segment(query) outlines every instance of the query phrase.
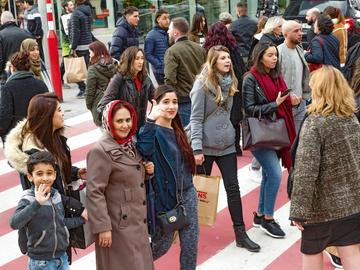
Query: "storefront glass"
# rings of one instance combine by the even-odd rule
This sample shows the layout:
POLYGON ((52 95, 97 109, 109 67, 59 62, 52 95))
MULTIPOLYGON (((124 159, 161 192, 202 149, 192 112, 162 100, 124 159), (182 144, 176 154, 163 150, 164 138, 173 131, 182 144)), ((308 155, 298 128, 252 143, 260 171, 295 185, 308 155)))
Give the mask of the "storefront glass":
POLYGON ((226 0, 216 0, 212 1, 202 0, 197 0, 196 3, 196 8, 197 12, 202 12, 205 16, 207 20, 208 26, 209 27, 214 23, 218 21, 220 13, 229 11, 229 2, 226 0))

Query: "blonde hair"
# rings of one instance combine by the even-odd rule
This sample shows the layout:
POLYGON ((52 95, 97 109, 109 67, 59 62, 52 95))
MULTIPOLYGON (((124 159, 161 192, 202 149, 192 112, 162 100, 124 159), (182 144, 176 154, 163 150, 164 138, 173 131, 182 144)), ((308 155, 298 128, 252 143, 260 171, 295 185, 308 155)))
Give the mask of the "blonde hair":
POLYGON ((307 110, 308 114, 317 113, 327 116, 332 113, 334 113, 338 116, 343 117, 351 117, 356 111, 356 105, 353 91, 348 84, 348 83, 339 70, 331 66, 323 65, 323 67, 313 72, 310 81, 310 86, 312 90, 312 101, 307 110))
POLYGON ((264 35, 265 34, 269 33, 273 33, 273 32, 277 27, 282 26, 285 21, 282 17, 278 16, 274 16, 276 17, 270 17, 267 21, 263 30, 264 35))
MULTIPOLYGON (((220 106, 223 100, 221 88, 219 84, 218 71, 216 68, 216 63, 218 59, 220 52, 225 52, 230 55, 229 50, 225 46, 219 45, 211 47, 209 51, 208 50, 207 60, 201 72, 198 77, 204 84, 204 88, 205 92, 209 93, 209 88, 214 87, 216 92, 215 102, 220 106)), ((233 96, 237 91, 238 82, 235 75, 232 62, 231 64, 231 68, 229 73, 232 79, 232 83, 229 90, 228 96, 233 96)))

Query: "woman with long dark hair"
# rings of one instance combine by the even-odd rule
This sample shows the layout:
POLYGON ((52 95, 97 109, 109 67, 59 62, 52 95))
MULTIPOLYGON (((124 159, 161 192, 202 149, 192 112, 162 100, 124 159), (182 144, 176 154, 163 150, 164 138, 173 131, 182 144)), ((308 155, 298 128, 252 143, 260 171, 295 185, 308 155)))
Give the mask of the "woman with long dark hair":
POLYGON ((211 48, 208 53, 207 60, 190 93, 191 102, 192 104, 190 121, 191 129, 191 143, 196 164, 199 166, 198 172, 210 174, 214 161, 219 166, 227 195, 228 206, 232 220, 236 241, 237 247, 243 247, 252 252, 259 252, 260 246, 253 242, 247 235, 243 218, 242 205, 237 174, 237 164, 235 142, 235 131, 230 119, 230 115, 233 102, 233 97, 237 91, 237 80, 232 65, 229 50, 220 44, 211 48))
MULTIPOLYGON (((54 157, 57 165, 56 172, 56 178, 52 186, 61 194, 66 196, 71 188, 72 182, 81 179, 86 179, 86 168, 79 168, 72 166, 71 159, 70 150, 66 143, 67 139, 64 135, 64 119, 60 104, 59 98, 54 94, 50 93, 36 95, 32 98, 29 104, 27 118, 17 124, 9 133, 5 145, 5 156, 12 167, 19 172, 21 184, 24 190, 30 188, 31 184, 26 176, 27 172, 26 162, 31 154, 37 151, 49 151, 54 157)), ((79 206, 76 211, 70 210, 73 214, 81 214, 83 209, 78 201, 79 206)), ((19 243, 23 243, 25 234, 19 231, 19 243)), ((71 263, 71 245, 67 252, 71 263)))
MULTIPOLYGON (((214 46, 219 45, 225 46, 229 51, 232 64, 236 78, 238 82, 237 89, 241 91, 242 83, 242 78, 245 73, 247 69, 237 46, 235 37, 231 33, 227 28, 225 24, 221 22, 217 22, 209 28, 209 33, 204 46, 207 52, 214 46)), ((239 91, 234 94, 233 99, 233 103, 231 111, 231 121, 234 127, 236 132, 235 141, 235 146, 237 155, 242 156, 242 151, 240 145, 240 123, 243 117, 242 114, 242 93, 243 92, 239 91)))
POLYGON ((111 56, 108 51, 106 47, 101 41, 95 41, 89 45, 90 59, 90 65, 88 71, 86 87, 85 95, 87 108, 91 111, 93 118, 94 123, 98 126, 101 126, 101 122, 98 115, 97 106, 103 96, 106 89, 110 80, 116 72, 116 67, 111 56))
POLYGON ((202 13, 198 12, 194 14, 192 21, 192 25, 188 35, 189 40, 193 41, 200 44, 202 46, 204 43, 207 36, 208 30, 207 21, 205 15, 202 13))
POLYGON ((96 269, 119 270, 126 270, 130 269, 147 270, 154 269, 146 221, 146 195, 144 186, 145 172, 153 173, 153 164, 144 165, 143 158, 136 149, 132 139, 136 131, 136 111, 130 104, 119 100, 115 100, 107 104, 103 112, 103 126, 105 134, 90 151, 87 156, 87 165, 89 169, 89 178, 87 182, 87 206, 90 218, 90 225, 92 232, 96 237, 95 245, 96 261, 96 269))
POLYGON ((26 162, 31 152, 38 150, 48 150, 54 157, 60 170, 54 183, 54 188, 58 189, 61 194, 65 194, 70 183, 78 178, 85 177, 86 169, 79 169, 71 166, 71 161, 70 150, 66 143, 66 137, 64 137, 64 122, 63 113, 61 109, 60 102, 57 96, 51 93, 35 95, 31 100, 29 105, 27 118, 17 124, 15 128, 10 131, 5 146, 5 155, 10 164, 20 173, 21 182, 23 189, 31 188, 31 185, 26 176, 27 171, 26 166, 26 162))
POLYGON ((287 86, 280 73, 278 53, 275 43, 259 42, 254 49, 254 64, 251 68, 249 73, 244 77, 243 86, 243 104, 245 112, 245 117, 271 116, 275 114, 277 118, 283 118, 285 122, 288 134, 290 145, 277 151, 265 148, 262 148, 251 151, 253 155, 260 164, 262 168, 262 178, 259 197, 258 208, 254 215, 253 226, 259 227, 269 235, 275 238, 281 238, 285 237, 285 233, 274 219, 274 209, 282 175, 282 170, 279 161, 280 157, 283 166, 289 170, 291 166, 290 147, 296 135, 294 120, 292 113, 292 106, 289 94, 281 96, 282 92, 286 90, 287 86))
POLYGON ((138 129, 145 124, 146 113, 148 102, 152 100, 153 97, 154 87, 150 78, 147 70, 144 50, 135 46, 133 46, 126 49, 122 54, 118 65, 116 74, 109 84, 100 103, 99 112, 112 100, 121 100, 129 102, 137 110, 138 123, 137 125, 138 129))
MULTIPOLYGON (((180 202, 185 209, 188 218, 189 224, 179 230, 180 245, 181 249, 180 260, 180 270, 195 270, 196 266, 198 246, 197 194, 192 181, 192 175, 195 171, 195 164, 193 154, 182 125, 178 111, 178 97, 173 87, 168 85, 162 85, 156 89, 154 97, 153 107, 143 128, 138 135, 137 147, 144 157, 151 158, 155 166, 154 180, 155 200, 155 205, 156 215, 174 209, 180 202)), ((169 250, 173 242, 174 232, 164 233, 157 222, 156 232, 152 239, 152 247, 154 260, 158 259, 169 250)))

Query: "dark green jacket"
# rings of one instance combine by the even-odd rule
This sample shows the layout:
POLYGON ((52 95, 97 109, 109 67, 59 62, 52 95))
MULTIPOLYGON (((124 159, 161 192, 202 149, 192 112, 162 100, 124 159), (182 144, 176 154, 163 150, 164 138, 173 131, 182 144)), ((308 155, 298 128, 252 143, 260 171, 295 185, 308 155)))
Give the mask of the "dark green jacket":
POLYGON ((165 83, 171 85, 175 87, 177 92, 180 97, 188 97, 194 83, 196 75, 200 73, 202 65, 206 62, 206 54, 205 49, 198 44, 190 40, 186 37, 181 37, 177 42, 166 51, 164 59, 164 63, 165 83))
POLYGON ((97 126, 101 126, 101 122, 98 117, 97 106, 103 96, 108 84, 110 80, 116 72, 116 68, 114 64, 109 65, 105 63, 104 59, 100 59, 98 63, 90 66, 88 70, 88 74, 86 86, 86 94, 85 92, 86 100, 86 106, 92 112, 94 122, 97 126))

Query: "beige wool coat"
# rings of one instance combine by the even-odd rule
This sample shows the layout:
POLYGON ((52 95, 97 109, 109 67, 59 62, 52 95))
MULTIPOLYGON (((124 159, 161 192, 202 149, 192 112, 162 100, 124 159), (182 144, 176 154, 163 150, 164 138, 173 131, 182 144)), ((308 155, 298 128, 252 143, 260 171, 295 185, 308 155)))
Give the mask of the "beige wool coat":
POLYGON ((96 235, 96 258, 97 270, 150 270, 154 269, 151 249, 149 243, 146 216, 146 199, 144 179, 145 179, 145 172, 141 155, 137 151, 135 159, 122 150, 117 142, 110 135, 105 135, 94 147, 87 155, 87 172, 88 176, 87 185, 87 207, 89 214, 89 221, 92 232, 96 235), (98 233, 111 230, 112 236, 112 244, 110 248, 103 248, 98 245, 98 233))

